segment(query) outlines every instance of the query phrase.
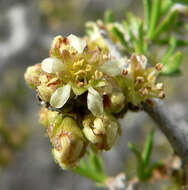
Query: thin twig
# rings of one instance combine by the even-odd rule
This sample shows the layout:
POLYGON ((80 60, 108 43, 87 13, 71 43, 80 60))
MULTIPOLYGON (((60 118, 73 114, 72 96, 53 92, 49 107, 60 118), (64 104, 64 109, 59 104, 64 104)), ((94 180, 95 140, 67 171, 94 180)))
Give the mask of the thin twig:
POLYGON ((174 151, 181 159, 183 163, 183 168, 185 172, 186 176, 186 180, 188 183, 188 139, 187 135, 188 125, 185 129, 185 123, 182 119, 181 121, 176 119, 172 110, 169 110, 162 100, 153 99, 154 106, 151 105, 146 103, 143 103, 143 107, 144 111, 148 113, 148 114, 158 125, 158 126, 165 136, 166 136, 174 151))

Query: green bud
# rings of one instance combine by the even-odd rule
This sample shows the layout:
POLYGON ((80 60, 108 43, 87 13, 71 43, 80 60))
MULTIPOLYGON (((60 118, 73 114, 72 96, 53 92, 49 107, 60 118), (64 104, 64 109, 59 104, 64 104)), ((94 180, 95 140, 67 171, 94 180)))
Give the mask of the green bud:
POLYGON ((51 97, 55 90, 52 88, 45 85, 41 85, 36 89, 38 89, 38 93, 41 99, 46 102, 49 102, 51 97))
POLYGON ((40 64, 36 64, 36 65, 28 67, 26 71, 24 76, 27 83, 30 87, 35 88, 39 85, 40 81, 39 83, 39 77, 41 73, 41 66, 40 64))
POLYGON ((40 120, 39 118, 39 120, 40 124, 46 126, 44 127, 48 127, 48 114, 49 110, 47 108, 43 107, 43 109, 42 107, 39 113, 40 120))
POLYGON ((120 127, 117 121, 111 116, 103 115, 100 117, 96 117, 91 114, 90 114, 86 116, 83 121, 83 130, 84 134, 89 141, 93 144, 99 149, 103 149, 108 150, 115 144, 117 138, 120 134, 120 127))
POLYGON ((83 135, 81 130, 74 120, 70 117, 65 117, 62 122, 58 129, 56 130, 52 140, 54 148, 53 147, 52 153, 55 160, 63 169, 67 169, 75 166, 79 160, 84 154, 86 150, 87 144, 87 142, 83 135))
POLYGON ((41 109, 39 114, 40 116, 40 123, 46 127, 47 127, 48 134, 50 138, 53 137, 56 131, 59 127, 62 122, 63 118, 63 115, 58 112, 54 111, 51 111, 44 107, 42 108, 41 109))
POLYGON ((37 86, 37 90, 38 94, 43 101, 45 102, 49 102, 52 95, 56 90, 58 87, 60 82, 57 77, 56 77, 52 74, 42 73, 39 78, 39 80, 40 84, 37 86))
POLYGON ((109 99, 110 97, 110 104, 109 108, 110 112, 114 113, 118 113, 124 108, 125 104, 125 97, 123 93, 121 92, 114 92, 110 95, 109 99))

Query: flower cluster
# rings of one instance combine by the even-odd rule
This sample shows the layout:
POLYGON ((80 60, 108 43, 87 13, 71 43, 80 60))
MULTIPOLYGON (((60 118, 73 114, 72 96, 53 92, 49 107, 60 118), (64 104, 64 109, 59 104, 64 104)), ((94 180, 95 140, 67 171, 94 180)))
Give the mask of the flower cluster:
POLYGON ((144 101, 153 97, 164 98, 163 85, 155 82, 161 66, 159 64, 155 67, 149 67, 145 56, 132 55, 130 59, 126 58, 118 59, 112 55, 105 41, 101 36, 91 39, 90 37, 80 38, 72 34, 67 37, 58 36, 53 40, 50 51, 50 56, 40 63, 28 68, 25 74, 25 79, 28 84, 35 89, 39 98, 46 107, 42 108, 40 114, 40 122, 47 127, 48 134, 50 138, 53 148, 52 152, 55 159, 63 169, 74 167, 86 151, 88 144, 96 150, 109 150, 115 143, 117 138, 121 132, 120 126, 117 120, 117 114, 126 110, 128 104, 139 106, 144 101))

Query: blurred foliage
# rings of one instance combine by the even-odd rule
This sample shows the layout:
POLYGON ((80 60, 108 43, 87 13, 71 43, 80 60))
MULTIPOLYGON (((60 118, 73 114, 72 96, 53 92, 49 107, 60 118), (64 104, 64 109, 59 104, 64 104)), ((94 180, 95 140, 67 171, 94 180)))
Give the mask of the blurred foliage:
POLYGON ((161 72, 161 74, 170 76, 179 73, 179 68, 181 64, 182 58, 182 54, 179 50, 183 47, 188 45, 188 39, 186 39, 186 31, 185 24, 187 21, 188 7, 184 6, 177 5, 176 3, 169 0, 143 0, 143 2, 145 13, 145 19, 144 21, 135 15, 131 12, 126 13, 126 19, 124 19, 120 22, 115 21, 113 13, 110 10, 105 13, 104 20, 105 27, 110 36, 114 35, 114 42, 118 45, 120 42, 121 46, 119 46, 120 50, 122 49, 124 53, 132 54, 134 52, 146 55, 149 59, 150 64, 156 63, 156 60, 162 63, 164 66, 161 72), (156 50, 160 47, 164 47, 166 50, 162 58, 157 55, 156 50))
POLYGON ((90 179, 95 182, 100 186, 103 185, 104 181, 107 179, 107 175, 104 171, 104 164, 102 159, 99 155, 94 153, 91 150, 86 157, 82 159, 81 160, 79 166, 74 169, 73 168, 73 173, 74 172, 80 175, 90 179))
POLYGON ((25 110, 24 100, 26 97, 26 90, 23 83, 22 79, 19 78, 19 75, 16 75, 13 71, 13 74, 11 70, 4 73, 0 76, 0 88, 1 92, 0 97, 0 167, 3 167, 7 165, 14 160, 14 152, 19 149, 22 148, 26 141, 28 136, 28 130, 25 119, 24 120, 23 114, 25 110), (9 76, 14 76, 14 80, 13 81, 11 77, 9 76))

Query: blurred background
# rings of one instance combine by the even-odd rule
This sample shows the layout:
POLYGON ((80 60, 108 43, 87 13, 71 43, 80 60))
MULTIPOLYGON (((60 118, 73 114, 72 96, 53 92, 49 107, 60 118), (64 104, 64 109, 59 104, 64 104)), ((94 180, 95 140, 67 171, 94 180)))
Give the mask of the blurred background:
MULTIPOLYGON (((23 75, 27 67, 41 61, 48 56, 49 46, 54 36, 59 35, 68 35, 72 33, 80 36, 84 35, 84 25, 86 21, 94 21, 100 18, 103 18, 103 14, 106 9, 111 9, 115 14, 117 19, 122 19, 127 11, 132 11, 137 15, 142 17, 143 8, 140 0, 40 0, 0 0, 0 129, 2 133, 0 137, 0 162, 1 169, 0 178, 0 190, 48 190, 97 189, 91 181, 70 172, 61 170, 57 164, 52 160, 50 143, 47 137, 45 129, 39 125, 38 118, 39 106, 37 103, 34 91, 28 88, 25 83, 23 75), (7 140, 7 134, 12 136, 7 140), (10 131, 14 131, 13 136, 10 131)), ((121 121, 123 133, 115 147, 111 151, 103 153, 107 171, 109 175, 115 176, 121 171, 125 171, 128 176, 135 176, 135 158, 129 150, 127 145, 129 141, 142 147, 144 141, 146 136, 154 124, 144 112, 134 113, 129 112, 121 121)), ((185 54, 182 69, 182 76, 175 78, 171 78, 165 79, 166 90, 168 95, 166 99, 167 105, 171 109, 175 109, 177 118, 188 118, 188 86, 186 82, 188 78, 186 71, 188 71, 188 55, 185 54)), ((153 160, 165 159, 172 151, 166 139, 160 131, 156 130, 153 156, 153 160)), ((151 189, 157 189, 157 186, 153 184, 151 189)), ((188 49, 183 50, 186 53, 188 49)))

